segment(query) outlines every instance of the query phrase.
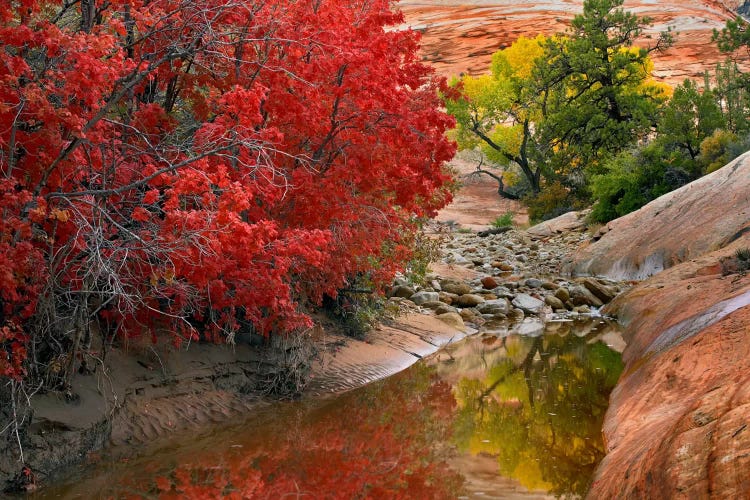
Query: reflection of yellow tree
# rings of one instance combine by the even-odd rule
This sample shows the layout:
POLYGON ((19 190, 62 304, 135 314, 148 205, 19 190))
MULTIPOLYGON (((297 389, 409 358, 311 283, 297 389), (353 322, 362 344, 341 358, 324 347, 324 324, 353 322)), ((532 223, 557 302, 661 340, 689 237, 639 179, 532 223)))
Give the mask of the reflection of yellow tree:
POLYGON ((609 395, 622 369, 620 356, 600 342, 588 344, 584 338, 552 336, 519 339, 527 350, 523 357, 510 356, 491 367, 485 380, 463 378, 456 388, 460 409, 455 436, 460 447, 473 453, 487 453, 497 456, 501 473, 516 478, 528 489, 544 489, 561 496, 576 496, 585 494, 594 469, 604 454, 600 430, 609 395))

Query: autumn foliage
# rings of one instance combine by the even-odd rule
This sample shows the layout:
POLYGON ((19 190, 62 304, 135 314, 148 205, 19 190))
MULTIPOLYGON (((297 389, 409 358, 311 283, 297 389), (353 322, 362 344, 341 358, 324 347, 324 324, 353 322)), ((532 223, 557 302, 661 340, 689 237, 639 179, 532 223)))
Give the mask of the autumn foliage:
POLYGON ((415 218, 431 214, 448 201, 447 176, 441 166, 455 151, 444 135, 452 120, 439 110, 437 92, 442 85, 417 58, 417 34, 396 28, 402 18, 383 0, 83 0, 24 0, 0 3, 0 229, 0 376, 21 377, 26 355, 33 355, 32 371, 59 365, 70 374, 77 354, 90 343, 93 323, 107 343, 121 336, 153 334, 157 325, 177 338, 231 339, 243 327, 265 335, 308 326, 305 306, 318 303, 358 276, 382 284, 408 257, 411 230, 415 218))

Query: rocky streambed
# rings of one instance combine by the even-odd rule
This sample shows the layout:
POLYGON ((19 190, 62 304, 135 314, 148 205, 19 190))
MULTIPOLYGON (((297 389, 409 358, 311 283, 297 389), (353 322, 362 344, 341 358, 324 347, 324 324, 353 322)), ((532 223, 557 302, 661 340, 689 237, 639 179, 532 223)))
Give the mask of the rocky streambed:
POLYGON ((442 321, 460 329, 471 327, 483 332, 500 334, 515 333, 530 335, 541 334, 546 323, 555 322, 563 329, 575 320, 598 316, 600 308, 629 287, 628 283, 604 278, 582 277, 573 279, 561 273, 561 267, 568 256, 584 241, 590 239, 583 222, 585 214, 571 213, 560 220, 568 222, 561 226, 553 222, 526 231, 512 228, 493 229, 475 232, 454 231, 442 234, 443 259, 433 266, 433 273, 428 275, 424 285, 416 286, 403 279, 397 279, 389 294, 392 301, 433 314, 442 321))

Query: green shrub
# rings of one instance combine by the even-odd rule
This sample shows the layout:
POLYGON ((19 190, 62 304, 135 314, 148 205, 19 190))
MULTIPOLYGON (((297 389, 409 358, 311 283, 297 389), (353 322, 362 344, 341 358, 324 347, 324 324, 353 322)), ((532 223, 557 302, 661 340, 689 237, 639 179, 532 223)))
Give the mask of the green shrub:
POLYGON ((491 223, 492 227, 500 228, 509 227, 514 225, 513 216, 514 218, 514 213, 509 211, 502 215, 494 219, 491 223))
POLYGON ((699 160, 703 169, 703 173, 708 174, 722 167, 731 161, 730 152, 731 146, 739 141, 734 133, 724 130, 716 130, 711 136, 707 137, 701 142, 699 160))
POLYGON ((591 177, 591 190, 596 203, 592 209, 591 219, 596 222, 605 223, 635 210, 664 194, 678 188, 694 179, 690 172, 692 168, 691 160, 675 149, 667 147, 658 140, 645 146, 621 153, 603 164, 604 173, 591 177))
POLYGON ((735 257, 737 261, 739 270, 743 272, 750 270, 750 248, 740 248, 735 253, 735 257))
POLYGON ((554 182, 543 187, 540 193, 534 196, 528 196, 523 199, 524 203, 528 208, 528 213, 530 221, 534 223, 553 218, 580 207, 569 189, 564 186, 559 182, 554 182))
POLYGON ((445 236, 438 236, 428 235, 422 230, 416 232, 413 238, 412 245, 413 251, 411 259, 407 263, 404 273, 406 278, 413 284, 423 285, 425 282, 430 263, 438 261, 441 256, 441 243, 445 236))

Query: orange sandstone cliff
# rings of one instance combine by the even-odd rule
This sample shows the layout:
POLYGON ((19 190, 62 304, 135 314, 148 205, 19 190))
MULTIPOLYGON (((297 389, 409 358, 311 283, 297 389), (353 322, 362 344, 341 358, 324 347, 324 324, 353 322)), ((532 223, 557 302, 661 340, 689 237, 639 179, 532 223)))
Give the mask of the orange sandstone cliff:
POLYGON ((612 222, 607 233, 584 249, 569 266, 570 270, 625 277, 656 273, 608 305, 607 312, 616 314, 625 327, 625 370, 612 395, 603 430, 607 444, 607 455, 598 468, 589 498, 750 498, 750 258, 742 252, 750 248, 750 152, 716 172, 659 199, 632 214, 612 222))

